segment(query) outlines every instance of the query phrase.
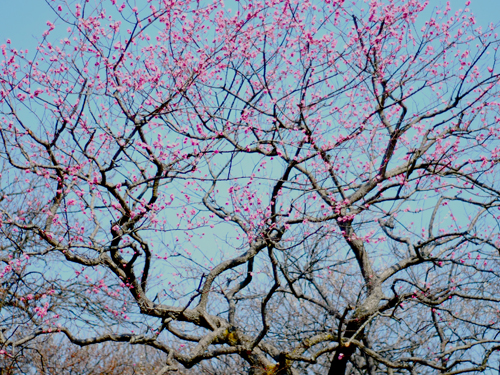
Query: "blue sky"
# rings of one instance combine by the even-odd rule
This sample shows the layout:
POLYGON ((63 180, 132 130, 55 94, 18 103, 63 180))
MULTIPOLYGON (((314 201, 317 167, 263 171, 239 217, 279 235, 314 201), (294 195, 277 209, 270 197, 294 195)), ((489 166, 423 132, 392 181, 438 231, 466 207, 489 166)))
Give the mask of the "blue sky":
POLYGON ((34 46, 35 36, 40 37, 41 33, 47 28, 46 22, 55 18, 52 11, 44 0, 0 0, 0 44, 4 44, 6 39, 11 39, 15 48, 25 48, 24 45, 29 48, 34 46))

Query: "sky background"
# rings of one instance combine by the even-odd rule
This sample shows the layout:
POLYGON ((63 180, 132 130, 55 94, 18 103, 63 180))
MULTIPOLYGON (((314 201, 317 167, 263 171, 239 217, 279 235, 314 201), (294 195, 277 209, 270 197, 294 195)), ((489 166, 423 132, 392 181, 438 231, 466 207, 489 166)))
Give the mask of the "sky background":
MULTIPOLYGON (((47 4, 45 0, 0 0, 0 44, 4 44, 7 39, 11 39, 13 48, 31 49, 36 45, 36 41, 47 27, 46 22, 55 20, 55 16, 47 4)), ((475 16, 479 25, 487 25, 492 22, 495 24, 500 24, 500 0, 471 0, 469 7, 475 16)), ((450 0, 453 11, 454 10, 465 7, 465 0, 450 0)), ((445 7, 446 1, 441 0, 429 0, 429 9, 436 6, 445 7)), ((56 0, 52 2, 56 6, 63 1, 56 0)), ((358 0, 360 4, 363 0, 358 0)))

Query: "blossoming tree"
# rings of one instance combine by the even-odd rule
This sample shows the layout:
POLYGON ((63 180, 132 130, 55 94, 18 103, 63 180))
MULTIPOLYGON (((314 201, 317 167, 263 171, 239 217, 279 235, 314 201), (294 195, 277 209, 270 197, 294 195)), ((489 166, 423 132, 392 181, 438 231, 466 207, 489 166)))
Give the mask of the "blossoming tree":
POLYGON ((487 372, 496 368, 500 346, 500 192, 499 177, 500 139, 498 37, 493 27, 477 25, 468 8, 430 10, 422 0, 381 0, 346 2, 342 0, 191 1, 187 0, 93 1, 50 3, 58 20, 49 23, 35 52, 7 43, 1 46, 0 85, 1 186, 0 203, 0 354, 2 363, 20 363, 32 346, 56 336, 80 347, 118 342, 151 347, 163 356, 162 374, 195 366, 231 363, 233 373, 266 374, 451 374, 487 372))

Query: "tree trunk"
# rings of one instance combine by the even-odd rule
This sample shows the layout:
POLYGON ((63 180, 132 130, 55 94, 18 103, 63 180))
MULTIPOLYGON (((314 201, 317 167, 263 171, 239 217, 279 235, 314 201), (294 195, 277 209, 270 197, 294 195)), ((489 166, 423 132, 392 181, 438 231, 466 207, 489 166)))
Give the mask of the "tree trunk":
MULTIPOLYGON (((341 375, 345 374, 348 362, 354 353, 356 349, 356 347, 352 345, 346 346, 339 343, 339 347, 336 351, 329 370, 328 375, 341 375)), ((360 320, 351 320, 347 325, 346 329, 344 333, 344 338, 348 339, 354 336, 364 322, 360 320)), ((361 339, 364 333, 362 330, 355 339, 361 339)))

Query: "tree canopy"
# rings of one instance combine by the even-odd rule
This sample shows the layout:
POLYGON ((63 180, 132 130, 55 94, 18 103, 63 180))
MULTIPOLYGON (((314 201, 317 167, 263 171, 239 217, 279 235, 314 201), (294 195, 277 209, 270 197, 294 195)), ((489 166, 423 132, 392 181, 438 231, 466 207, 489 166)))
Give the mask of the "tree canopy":
POLYGON ((158 375, 185 371, 245 374, 426 374, 497 373, 500 345, 500 187, 499 38, 493 25, 478 25, 469 9, 431 9, 421 0, 260 0, 226 1, 150 0, 118 2, 93 0, 82 2, 48 2, 57 18, 40 37, 36 52, 7 42, 1 46, 0 79, 0 364, 16 371, 28 371, 30 354, 46 342, 109 349, 108 342, 123 343, 115 355, 129 356, 138 345, 154 351, 158 375))

